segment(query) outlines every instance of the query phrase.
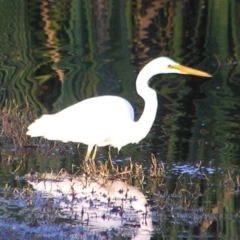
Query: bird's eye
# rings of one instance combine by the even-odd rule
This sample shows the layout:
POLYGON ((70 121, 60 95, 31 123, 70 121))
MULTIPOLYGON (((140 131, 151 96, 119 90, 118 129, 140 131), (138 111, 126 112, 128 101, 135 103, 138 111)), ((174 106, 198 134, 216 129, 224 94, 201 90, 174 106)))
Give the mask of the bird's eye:
POLYGON ((176 66, 174 65, 169 64, 168 67, 170 69, 176 69, 176 66))

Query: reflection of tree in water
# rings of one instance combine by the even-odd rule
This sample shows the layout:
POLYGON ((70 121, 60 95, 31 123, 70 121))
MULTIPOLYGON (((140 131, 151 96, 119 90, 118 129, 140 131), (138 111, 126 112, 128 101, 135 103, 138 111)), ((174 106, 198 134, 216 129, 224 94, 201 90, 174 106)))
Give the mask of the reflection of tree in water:
POLYGON ((144 60, 144 61, 149 60, 149 55, 153 53, 153 57, 161 55, 168 55, 169 53, 167 48, 167 44, 172 36, 173 26, 173 19, 174 15, 173 8, 174 4, 168 1, 153 1, 146 6, 142 7, 140 1, 136 1, 136 7, 134 10, 134 23, 135 27, 134 32, 134 50, 137 58, 144 60))

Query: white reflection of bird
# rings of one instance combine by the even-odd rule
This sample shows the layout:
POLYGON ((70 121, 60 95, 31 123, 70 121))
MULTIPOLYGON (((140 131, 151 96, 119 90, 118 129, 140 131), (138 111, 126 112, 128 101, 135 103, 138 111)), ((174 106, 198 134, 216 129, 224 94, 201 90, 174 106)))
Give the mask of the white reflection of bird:
POLYGON ((134 121, 134 112, 133 108, 129 102, 123 98, 115 96, 100 96, 87 99, 68 107, 58 113, 50 115, 44 115, 29 126, 27 134, 33 137, 41 136, 50 140, 59 140, 65 142, 69 141, 82 143, 88 145, 87 153, 85 159, 89 159, 92 150, 95 145, 100 147, 109 145, 115 147, 119 150, 124 146, 130 143, 137 143, 141 140, 146 137, 155 119, 158 104, 156 92, 148 86, 148 82, 153 75, 170 73, 183 74, 188 74, 205 77, 212 77, 208 73, 183 66, 172 60, 166 57, 159 57, 149 62, 140 72, 136 81, 136 86, 138 94, 144 99, 145 103, 143 113, 138 121, 134 121))

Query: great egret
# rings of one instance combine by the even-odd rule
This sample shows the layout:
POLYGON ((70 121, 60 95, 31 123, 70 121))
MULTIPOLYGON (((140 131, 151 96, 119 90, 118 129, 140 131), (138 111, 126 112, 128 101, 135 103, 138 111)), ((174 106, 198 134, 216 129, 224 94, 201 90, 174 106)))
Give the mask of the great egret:
MULTIPOLYGON (((87 153, 85 159, 90 159, 91 152, 94 146, 100 147, 109 145, 115 147, 119 150, 124 146, 130 143, 137 143, 141 140, 146 137, 155 119, 158 104, 156 92, 148 86, 148 82, 153 75, 170 73, 183 74, 189 74, 204 77, 212 77, 208 73, 183 66, 176 62, 166 57, 159 57, 149 62, 140 72, 137 77, 136 84, 137 93, 144 99, 145 104, 143 112, 139 120, 134 122, 134 112, 133 108, 129 102, 123 98, 115 96, 100 96, 87 99, 66 108, 56 114, 48 115, 44 115, 29 126, 27 134, 33 137, 37 137, 41 136, 49 140, 59 140, 65 142, 76 142, 88 145, 87 153)), ((95 152, 93 156, 95 157, 95 152)))

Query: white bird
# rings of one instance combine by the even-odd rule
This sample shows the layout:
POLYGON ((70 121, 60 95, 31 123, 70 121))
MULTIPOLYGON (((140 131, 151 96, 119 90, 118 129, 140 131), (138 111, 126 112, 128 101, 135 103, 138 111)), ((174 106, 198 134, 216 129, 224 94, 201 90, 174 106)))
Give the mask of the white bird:
MULTIPOLYGON (((100 147, 109 145, 118 149, 118 151, 124 146, 130 143, 137 143, 141 140, 146 137, 155 119, 158 105, 157 96, 155 91, 149 87, 148 82, 153 75, 170 73, 181 74, 189 74, 204 77, 212 77, 208 73, 183 66, 176 62, 166 57, 159 57, 147 63, 137 76, 136 85, 137 92, 144 100, 145 104, 143 112, 139 120, 134 122, 134 112, 133 108, 129 102, 123 98, 116 96, 100 96, 87 99, 66 108, 56 114, 48 115, 44 115, 29 126, 27 134, 33 137, 43 137, 49 140, 58 140, 64 142, 76 142, 88 145, 87 153, 85 159, 90 159, 90 155, 94 146, 100 147)), ((95 151, 92 157, 95 158, 95 151)))

